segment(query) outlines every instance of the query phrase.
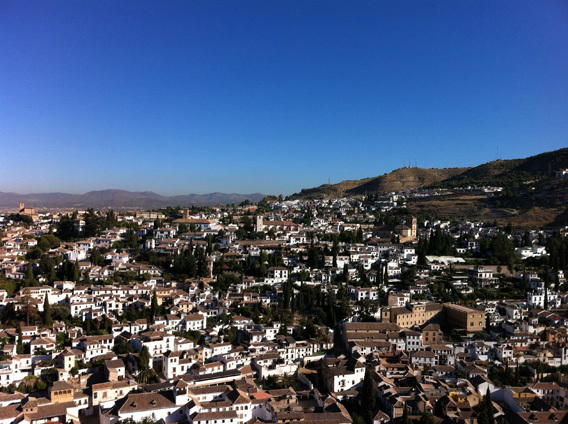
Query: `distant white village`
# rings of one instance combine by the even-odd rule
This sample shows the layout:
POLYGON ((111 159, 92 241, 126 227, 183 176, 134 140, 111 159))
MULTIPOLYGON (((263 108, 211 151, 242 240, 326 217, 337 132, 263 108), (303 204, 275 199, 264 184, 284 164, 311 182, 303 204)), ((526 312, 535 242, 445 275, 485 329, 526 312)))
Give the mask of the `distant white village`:
POLYGON ((287 200, 274 198, 222 207, 176 207, 146 212, 80 211, 43 212, 23 204, 0 217, 0 349, 0 424, 159 423, 220 424, 271 423, 464 423, 556 424, 568 422, 568 294, 564 272, 568 266, 567 228, 515 228, 505 223, 435 219, 409 215, 405 203, 413 196, 436 196, 436 191, 418 191, 328 200, 287 200))

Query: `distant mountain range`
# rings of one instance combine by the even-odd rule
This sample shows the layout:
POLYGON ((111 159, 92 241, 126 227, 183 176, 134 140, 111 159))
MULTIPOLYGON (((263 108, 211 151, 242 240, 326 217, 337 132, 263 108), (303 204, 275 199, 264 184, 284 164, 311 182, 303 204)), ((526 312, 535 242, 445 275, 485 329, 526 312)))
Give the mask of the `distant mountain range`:
POLYGON ((334 184, 325 184, 318 187, 304 189, 290 197, 298 199, 327 198, 346 196, 361 195, 367 193, 380 193, 394 192, 429 187, 443 187, 448 188, 470 186, 503 186, 521 184, 525 182, 541 179, 547 176, 554 176, 557 170, 568 168, 568 147, 522 159, 502 160, 493 161, 471 168, 460 168, 426 169, 414 167, 401 168, 380 176, 358 180, 349 180, 334 184))
MULTIPOLYGON (((516 186, 531 181, 541 181, 535 187, 535 196, 542 194, 538 203, 543 203, 547 198, 554 197, 554 204, 559 205, 568 200, 568 195, 562 185, 551 190, 541 185, 558 170, 568 168, 568 147, 522 159, 502 160, 493 161, 471 168, 458 168, 426 169, 414 167, 401 168, 377 177, 344 181, 337 184, 325 184, 318 187, 304 189, 290 197, 295 199, 331 198, 376 193, 380 194, 421 188, 434 187, 450 188, 469 186, 516 186)), ((254 203, 261 200, 266 196, 260 193, 246 194, 234 194, 219 193, 164 196, 149 191, 137 192, 108 189, 110 190, 92 191, 81 195, 62 193, 45 193, 23 194, 0 192, 0 211, 15 211, 20 201, 39 211, 49 209, 80 209, 93 208, 97 209, 134 210, 159 208, 169 206, 205 205, 209 206, 241 203, 247 199, 254 203)))
POLYGON ((14 211, 18 208, 18 204, 22 202, 36 210, 65 208, 72 209, 86 209, 86 208, 123 210, 128 209, 150 209, 171 206, 178 206, 197 205, 210 206, 241 203, 247 199, 254 203, 261 200, 266 196, 260 193, 246 194, 224 193, 194 194, 171 196, 163 196, 150 191, 132 192, 124 190, 109 189, 98 191, 91 191, 85 194, 51 193, 43 193, 21 194, 0 192, 0 209, 7 211, 14 211))

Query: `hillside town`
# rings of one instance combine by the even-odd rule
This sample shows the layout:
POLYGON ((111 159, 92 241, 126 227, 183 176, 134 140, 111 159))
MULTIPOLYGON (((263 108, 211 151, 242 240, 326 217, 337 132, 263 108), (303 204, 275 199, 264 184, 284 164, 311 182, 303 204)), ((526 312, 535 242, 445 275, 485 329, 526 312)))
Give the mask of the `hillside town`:
POLYGON ((406 207, 409 197, 437 194, 416 191, 335 199, 291 200, 269 196, 260 202, 220 207, 171 207, 150 211, 123 212, 84 210, 43 212, 21 203, 17 211, 0 215, 0 349, 0 424, 161 423, 216 424, 274 423, 354 423, 555 424, 568 422, 568 290, 564 273, 568 267, 567 228, 516 228, 506 222, 489 222, 413 216, 406 207))

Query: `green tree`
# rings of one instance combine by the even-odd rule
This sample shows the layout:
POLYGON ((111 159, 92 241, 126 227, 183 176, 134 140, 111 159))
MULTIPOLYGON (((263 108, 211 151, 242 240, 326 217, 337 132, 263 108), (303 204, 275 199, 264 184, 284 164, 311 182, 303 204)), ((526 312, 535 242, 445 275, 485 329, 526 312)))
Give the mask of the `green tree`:
POLYGON ((363 232, 361 227, 359 227, 357 231, 356 240, 357 243, 363 243, 363 232))
POLYGON ((50 284, 54 284, 53 283, 56 279, 56 275, 55 266, 52 261, 49 265, 48 280, 50 284))
POLYGON ((283 292, 282 297, 283 297, 282 301, 282 305, 284 309, 288 309, 290 307, 291 301, 292 292, 292 288, 290 280, 287 280, 283 285, 283 292))
POLYGON ((104 223, 104 227, 108 229, 108 228, 112 228, 116 226, 118 222, 116 215, 112 209, 106 212, 104 223))
POLYGON ((515 248, 514 244, 510 241, 505 233, 499 232, 491 240, 489 246, 490 253, 494 263, 506 264, 515 263, 517 259, 517 256, 515 252, 515 248))
POLYGON ((417 253, 418 257, 417 261, 418 265, 426 265, 426 256, 428 248, 428 239, 420 238, 418 242, 417 253))
POLYGON ((52 328, 53 324, 51 313, 51 305, 50 305, 47 293, 46 294, 44 299, 43 310, 43 321, 45 325, 49 328, 52 328))
POLYGON ((368 368, 366 368, 361 395, 361 405, 365 411, 370 411, 374 410, 376 403, 375 389, 375 385, 372 377, 368 368))
POLYGON ((104 258, 99 249, 95 247, 92 251, 91 253, 90 260, 92 265, 95 266, 99 266, 103 265, 104 261, 104 258))
POLYGON ((158 382, 158 378, 156 373, 154 369, 152 368, 147 368, 139 371, 139 373, 136 379, 138 383, 143 384, 148 384, 158 382))
POLYGON ((155 290, 154 291, 152 295, 150 310, 150 319, 151 323, 154 323, 155 321, 156 314, 158 310, 159 307, 157 302, 157 298, 155 290))
POLYGON ((401 424, 412 424, 412 421, 409 416, 409 412, 406 404, 405 402, 404 407, 403 414, 401 420, 401 424))
POLYGON ((73 276, 72 280, 77 283, 81 282, 80 281, 80 267, 78 263, 78 261, 75 261, 72 268, 73 276))
POLYGON ((158 378, 156 373, 154 369, 150 367, 150 355, 147 347, 143 346, 141 351, 139 352, 137 360, 139 372, 138 374, 137 381, 142 384, 157 382, 158 378))
POLYGON ((26 276, 24 282, 24 286, 35 286, 39 285, 39 282, 35 279, 33 271, 33 264, 30 262, 28 262, 26 268, 26 276))
POLYGON ((67 241, 73 239, 75 235, 74 230, 74 223, 72 218, 68 215, 63 215, 60 219, 59 223, 57 225, 57 232, 59 239, 67 241))
POLYGON ((133 351, 133 349, 130 343, 124 342, 116 342, 113 348, 113 352, 119 355, 125 354, 134 352, 133 351))
POLYGON ((84 216, 84 220, 85 224, 83 228, 82 237, 93 237, 98 235, 100 231, 101 227, 101 218, 91 207, 84 216))
POLYGON ((139 369, 148 369, 149 367, 150 356, 148 348, 144 345, 138 355, 138 365, 139 369))
POLYGON ((48 251, 51 247, 51 245, 48 240, 44 237, 41 237, 38 241, 37 247, 43 251, 44 252, 48 251))
POLYGON ((43 252, 41 248, 37 246, 35 246, 35 247, 27 252, 26 257, 28 259, 36 260, 38 259, 42 256, 43 252))
POLYGON ((92 281, 91 283, 89 271, 88 269, 84 271, 83 276, 83 285, 87 285, 87 286, 91 285, 92 281))
POLYGON ((437 422, 435 419, 434 415, 431 413, 426 411, 422 413, 421 416, 419 423, 422 424, 436 424, 437 422))
POLYGON ((365 420, 362 416, 355 412, 354 411, 351 415, 353 424, 365 424, 366 421, 365 420))
POLYGON ((483 398, 479 406, 478 415, 478 424, 494 424, 494 416, 493 405, 491 399, 491 393, 488 387, 486 394, 483 398))
POLYGON ((45 242, 49 243, 49 246, 47 250, 51 249, 52 248, 57 248, 61 245, 61 240, 57 237, 52 234, 46 234, 40 238, 40 241, 44 242, 44 246, 46 245, 45 242))
POLYGON ((19 354, 23 354, 24 352, 23 337, 21 327, 21 326, 18 322, 17 329, 17 336, 16 353, 19 354))

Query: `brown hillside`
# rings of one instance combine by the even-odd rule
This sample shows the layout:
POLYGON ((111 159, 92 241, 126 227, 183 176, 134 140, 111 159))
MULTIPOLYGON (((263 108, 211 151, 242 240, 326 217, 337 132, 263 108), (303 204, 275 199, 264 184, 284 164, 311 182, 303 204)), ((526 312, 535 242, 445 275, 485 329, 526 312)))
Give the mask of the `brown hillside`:
POLYGON ((483 194, 450 194, 452 195, 424 198, 414 198, 408 204, 408 208, 411 213, 420 216, 426 216, 430 218, 447 219, 483 220, 487 222, 496 222, 503 226, 509 223, 518 228, 543 228, 558 225, 566 225, 566 219, 568 215, 568 210, 562 205, 551 207, 534 206, 523 208, 495 207, 489 197, 483 194))
POLYGON ((325 184, 318 187, 307 189, 302 189, 300 193, 291 196, 295 198, 331 198, 335 197, 361 195, 367 193, 385 193, 389 192, 413 189, 436 183, 460 174, 470 168, 460 168, 428 169, 408 167, 395 170, 389 173, 376 177, 367 178, 359 180, 347 180, 333 185, 325 184))
POLYGON ((324 184, 314 188, 302 189, 300 193, 292 195, 293 197, 304 198, 328 198, 339 197, 347 193, 349 193, 356 187, 374 178, 367 178, 360 180, 348 180, 335 184, 324 184))
POLYGON ((372 178, 349 190, 349 194, 379 193, 403 191, 426 186, 452 177, 461 174, 469 168, 461 168, 427 169, 412 167, 398 169, 378 177, 372 178))
POLYGON ((499 160, 493 161, 477 166, 438 184, 439 186, 448 188, 473 185, 482 186, 488 185, 497 186, 517 186, 525 182, 537 180, 547 176, 553 177, 556 171, 560 169, 564 169, 568 167, 568 148, 564 148, 552 152, 548 152, 522 159, 499 160))
POLYGON ((448 168, 440 169, 402 168, 380 176, 358 180, 351 180, 332 185, 327 184, 314 188, 302 189, 300 193, 294 194, 292 198, 325 198, 354 195, 362 195, 366 193, 380 193, 403 191, 421 187, 438 188, 449 188, 475 186, 489 186, 516 187, 527 182, 539 180, 547 176, 554 177, 555 171, 561 169, 568 168, 568 147, 522 159, 498 160, 490 162, 471 168, 448 168))

